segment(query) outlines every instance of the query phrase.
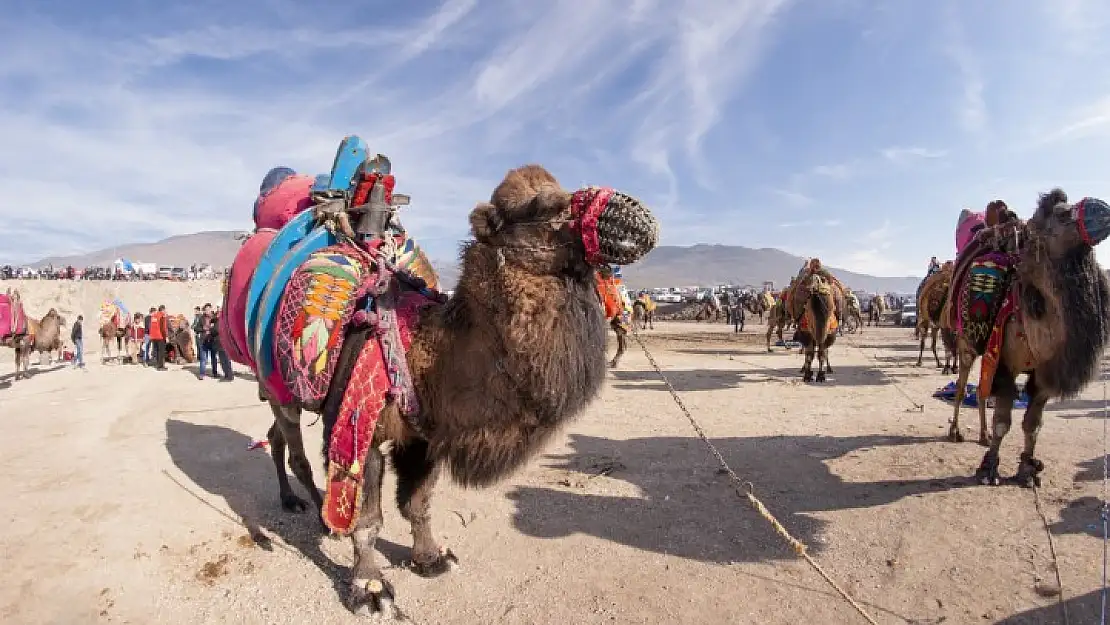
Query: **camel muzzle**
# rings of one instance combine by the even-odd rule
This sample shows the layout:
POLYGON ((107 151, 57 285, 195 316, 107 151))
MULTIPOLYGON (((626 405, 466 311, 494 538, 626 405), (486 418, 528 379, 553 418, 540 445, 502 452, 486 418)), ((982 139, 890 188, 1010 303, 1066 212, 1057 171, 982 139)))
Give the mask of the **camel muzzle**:
POLYGON ((1110 237, 1110 205, 1100 199, 1088 197, 1083 199, 1075 205, 1076 221, 1083 239, 1088 245, 1095 246, 1110 237))
POLYGON ((581 233, 588 263, 595 264, 627 265, 636 262, 652 250, 658 244, 659 228, 658 223, 648 208, 636 198, 612 189, 599 187, 586 187, 573 193, 571 205, 574 229, 581 233))

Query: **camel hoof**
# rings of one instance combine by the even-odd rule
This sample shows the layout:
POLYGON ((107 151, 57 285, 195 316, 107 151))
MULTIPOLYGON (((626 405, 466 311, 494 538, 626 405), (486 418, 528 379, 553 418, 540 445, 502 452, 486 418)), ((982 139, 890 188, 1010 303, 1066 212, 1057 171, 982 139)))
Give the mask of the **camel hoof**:
POLYGON ((350 593, 347 599, 347 608, 356 615, 373 617, 378 615, 392 617, 396 617, 394 605, 395 601, 395 595, 392 586, 384 579, 361 580, 357 579, 352 581, 350 587, 350 593))
POLYGON ((961 443, 965 440, 963 435, 961 431, 957 428, 953 427, 952 429, 951 427, 947 436, 947 441, 955 443, 961 443))
POLYGON ((808 383, 813 381, 813 376, 812 372, 805 372, 803 375, 803 382, 804 382, 808 383))
POLYGON ((1019 467, 1015 475, 1012 479, 1015 483, 1024 488, 1041 487, 1041 482, 1039 475, 1044 469, 1044 464, 1039 460, 1023 453, 1020 457, 1019 467))
POLYGON ((446 573, 459 564, 458 559, 449 548, 440 553, 435 554, 430 558, 423 558, 415 555, 411 568, 418 575, 425 578, 434 578, 446 573))
POLYGON ((616 368, 618 364, 618 361, 614 359, 608 363, 608 367, 612 369, 616 368))
POLYGON ((829 374, 833 374, 834 372, 831 366, 826 365, 825 370, 825 372, 829 374))
POLYGON ((986 447, 990 447, 991 443, 991 438, 988 436, 980 436, 977 442, 981 446, 986 447))
POLYGON ((984 457, 979 468, 976 470, 975 477, 978 484, 995 486, 999 485, 1001 481, 998 470, 999 459, 989 451, 984 457))
POLYGON ((821 383, 825 382, 826 380, 826 376, 824 371, 819 371, 816 375, 816 382, 821 383))
POLYGON ((307 504, 304 500, 293 494, 281 495, 281 506, 284 511, 292 513, 303 513, 307 508, 307 504))

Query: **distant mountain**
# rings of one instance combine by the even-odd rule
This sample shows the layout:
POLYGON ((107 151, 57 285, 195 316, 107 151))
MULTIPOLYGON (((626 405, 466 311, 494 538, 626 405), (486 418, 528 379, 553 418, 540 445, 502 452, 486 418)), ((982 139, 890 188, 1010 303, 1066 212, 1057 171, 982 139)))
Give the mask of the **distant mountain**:
MULTIPOLYGON (((632 288, 683 286, 703 286, 726 284, 759 286, 768 279, 778 285, 786 285, 803 264, 804 259, 776 249, 767 248, 755 249, 740 246, 700 245, 689 246, 660 246, 639 262, 623 269, 624 281, 632 288)), ((225 267, 231 264, 240 246, 234 231, 209 231, 172 237, 153 243, 131 244, 74 256, 44 258, 32 266, 107 266, 120 257, 135 261, 187 267, 193 264, 209 263, 216 267, 225 267)), ((920 277, 874 277, 831 267, 831 271, 853 289, 875 292, 913 293, 920 282, 920 277)), ((454 288, 459 272, 456 259, 432 261, 440 275, 442 289, 454 288)))
MULTIPOLYGON (((765 281, 773 281, 776 286, 785 286, 803 265, 806 259, 772 248, 756 249, 738 246, 700 244, 691 246, 659 246, 640 261, 621 270, 625 281, 632 289, 671 286, 704 286, 724 284, 760 286, 765 281)), ((913 293, 920 282, 921 277, 878 277, 856 273, 829 266, 830 270, 851 289, 872 292, 913 293)))

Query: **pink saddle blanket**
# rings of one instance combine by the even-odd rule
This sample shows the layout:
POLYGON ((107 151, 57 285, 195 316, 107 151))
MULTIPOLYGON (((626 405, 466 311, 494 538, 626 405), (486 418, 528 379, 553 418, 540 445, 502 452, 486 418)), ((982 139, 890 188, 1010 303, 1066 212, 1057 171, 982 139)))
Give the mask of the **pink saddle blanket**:
POLYGON ((272 230, 261 230, 248 238, 237 253, 228 279, 224 302, 219 319, 219 329, 221 337, 225 337, 224 346, 230 358, 234 361, 254 369, 255 365, 247 345, 246 312, 250 284, 257 266, 261 257, 277 233, 272 230))
POLYGON ((27 319, 22 306, 18 299, 14 299, 8 295, 4 294, 0 294, 0 339, 5 339, 10 337, 23 335, 27 333, 27 319))

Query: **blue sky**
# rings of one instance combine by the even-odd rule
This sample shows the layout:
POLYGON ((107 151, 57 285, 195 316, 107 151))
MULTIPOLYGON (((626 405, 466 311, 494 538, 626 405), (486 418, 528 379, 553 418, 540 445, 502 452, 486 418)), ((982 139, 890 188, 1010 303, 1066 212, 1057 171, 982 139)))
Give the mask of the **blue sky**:
POLYGON ((997 196, 1028 217, 1039 193, 1059 184, 1074 197, 1110 195, 1104 152, 1110 147, 1110 53, 1100 36, 1110 24, 1110 3, 1092 0, 969 2, 726 0, 466 0, 389 2, 256 0, 174 3, 138 1, 8 0, 0 26, 0 218, 0 258, 22 261, 207 229, 249 229, 252 198, 265 171, 280 163, 314 175, 328 168, 340 137, 355 132, 392 159, 400 190, 414 196, 403 221, 435 258, 452 257, 466 233, 466 216, 512 166, 541 162, 569 189, 587 183, 611 185, 645 199, 661 218, 663 244, 719 243, 779 248, 844 268, 879 275, 921 274, 930 256, 952 257, 954 220, 964 205, 979 210, 997 196))

